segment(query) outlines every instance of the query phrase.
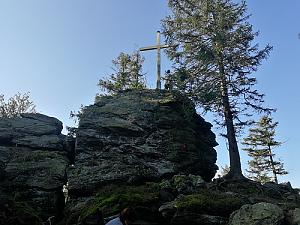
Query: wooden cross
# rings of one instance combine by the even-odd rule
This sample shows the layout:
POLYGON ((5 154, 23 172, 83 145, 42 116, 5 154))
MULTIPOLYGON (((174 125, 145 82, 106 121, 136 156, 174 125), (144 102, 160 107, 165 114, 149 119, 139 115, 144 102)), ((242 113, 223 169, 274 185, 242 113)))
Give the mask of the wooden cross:
POLYGON ((157 44, 153 46, 143 47, 138 50, 140 51, 144 51, 153 50, 157 49, 157 82, 156 89, 161 89, 161 57, 160 50, 164 48, 168 48, 170 46, 168 45, 161 45, 160 42, 160 31, 157 31, 157 44))

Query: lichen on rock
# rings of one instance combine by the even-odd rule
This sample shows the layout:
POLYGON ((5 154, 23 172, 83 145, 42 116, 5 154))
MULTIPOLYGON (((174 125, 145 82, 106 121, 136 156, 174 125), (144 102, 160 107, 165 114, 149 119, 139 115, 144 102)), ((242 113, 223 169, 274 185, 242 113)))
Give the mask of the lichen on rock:
POLYGON ((262 224, 267 225, 281 225, 283 221, 284 217, 284 214, 281 208, 276 205, 269 203, 263 202, 252 205, 245 205, 231 215, 230 220, 228 225, 241 225, 239 224, 248 225, 258 225, 262 224))

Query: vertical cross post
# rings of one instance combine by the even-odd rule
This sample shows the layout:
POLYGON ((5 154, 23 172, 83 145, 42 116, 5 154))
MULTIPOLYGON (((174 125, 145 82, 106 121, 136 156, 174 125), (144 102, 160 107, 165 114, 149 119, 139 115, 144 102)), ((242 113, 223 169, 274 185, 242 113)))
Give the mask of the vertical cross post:
POLYGON ((161 59, 160 48, 161 50, 160 43, 160 33, 161 32, 157 31, 157 83, 156 87, 157 89, 161 89, 161 59))
POLYGON ((156 49, 157 51, 157 74, 156 89, 161 89, 161 55, 160 50, 164 48, 168 48, 170 46, 168 45, 161 45, 160 42, 160 31, 157 31, 157 35, 156 38, 157 44, 153 46, 143 47, 138 50, 141 51, 155 50, 156 49))

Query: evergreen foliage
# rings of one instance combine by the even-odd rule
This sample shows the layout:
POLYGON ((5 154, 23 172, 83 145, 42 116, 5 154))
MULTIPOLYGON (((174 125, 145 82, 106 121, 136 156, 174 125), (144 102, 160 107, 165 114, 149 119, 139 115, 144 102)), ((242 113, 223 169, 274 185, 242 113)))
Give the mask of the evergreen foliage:
POLYGON ((36 113, 34 102, 30 100, 30 97, 29 92, 23 94, 19 93, 15 94, 14 96, 9 98, 6 102, 4 96, 5 95, 0 95, 0 117, 4 117, 9 118, 16 117, 20 116, 21 113, 36 113))
MULTIPOLYGON (((144 62, 144 58, 140 54, 138 51, 130 55, 122 52, 116 59, 112 60, 113 67, 111 68, 115 71, 105 79, 100 79, 98 85, 102 91, 106 92, 110 95, 115 94, 119 91, 130 89, 142 89, 146 88, 145 81, 145 75, 142 71, 142 63, 144 62)), ((102 95, 101 94, 96 95, 96 102, 97 98, 102 95)))
POLYGON ((240 128, 251 123, 249 119, 253 112, 269 112, 271 109, 263 107, 263 95, 253 88, 257 80, 251 75, 268 55, 272 48, 268 45, 260 50, 257 44, 252 43, 259 32, 253 32, 252 25, 247 22, 249 17, 246 13, 247 8, 245 2, 239 3, 234 3, 229 0, 169 0, 169 4, 171 15, 166 17, 162 22, 163 28, 163 33, 166 37, 167 44, 173 47, 167 48, 167 53, 170 59, 174 61, 174 71, 165 77, 170 86, 187 94, 195 103, 206 111, 214 112, 220 118, 216 122, 220 125, 226 127, 226 137, 229 145, 230 167, 228 178, 243 178, 238 147, 237 145, 236 136, 240 128))
POLYGON ((70 115, 70 119, 73 119, 75 126, 67 126, 66 128, 68 132, 68 134, 67 135, 72 137, 75 138, 76 138, 78 127, 78 123, 79 125, 80 118, 82 115, 84 111, 86 106, 85 106, 81 104, 80 109, 77 111, 71 111, 69 117, 70 115))
POLYGON ((288 172, 285 170, 281 161, 276 161, 274 158, 273 148, 280 146, 282 143, 275 140, 275 130, 279 122, 273 122, 273 119, 269 116, 263 116, 256 124, 256 128, 249 128, 249 135, 244 139, 243 144, 247 147, 243 148, 252 159, 248 161, 249 169, 247 170, 250 178, 263 183, 270 181, 278 182, 277 175, 284 175, 288 172), (270 175, 270 171, 273 175, 273 179, 270 175))

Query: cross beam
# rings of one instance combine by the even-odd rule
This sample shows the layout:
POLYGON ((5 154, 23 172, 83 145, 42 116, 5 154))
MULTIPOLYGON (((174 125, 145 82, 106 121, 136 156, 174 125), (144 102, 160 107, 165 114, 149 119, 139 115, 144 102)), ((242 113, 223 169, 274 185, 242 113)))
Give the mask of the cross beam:
POLYGON ((140 51, 157 50, 157 82, 156 89, 161 89, 161 55, 160 50, 164 48, 168 48, 170 46, 168 45, 161 45, 160 42, 160 31, 157 31, 157 37, 156 35, 157 44, 153 46, 143 47, 138 50, 140 51))

